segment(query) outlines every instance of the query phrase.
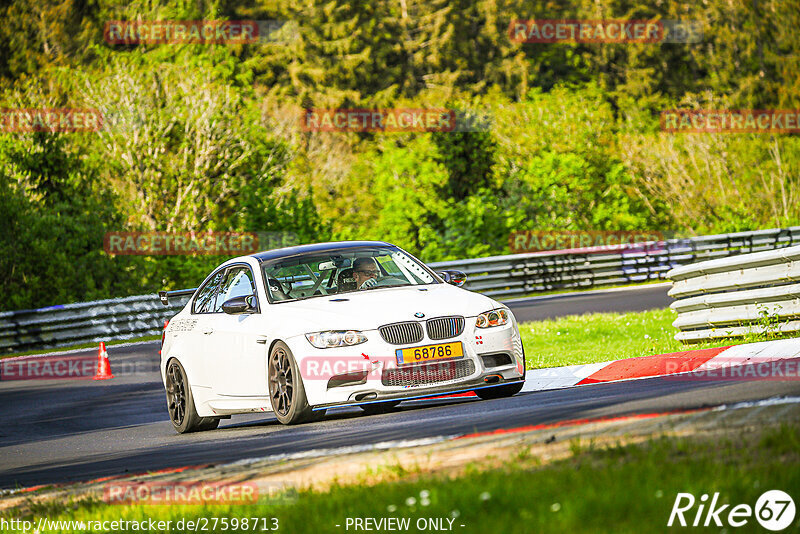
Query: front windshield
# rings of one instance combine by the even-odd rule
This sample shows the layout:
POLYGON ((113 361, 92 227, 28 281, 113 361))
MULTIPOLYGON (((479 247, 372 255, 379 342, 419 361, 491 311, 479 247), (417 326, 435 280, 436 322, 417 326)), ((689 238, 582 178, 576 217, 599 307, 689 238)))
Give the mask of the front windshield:
POLYGON ((263 268, 270 302, 279 302, 304 299, 329 295, 338 295, 355 292, 390 287, 421 285, 439 283, 427 268, 410 256, 397 248, 389 247, 361 247, 312 253, 266 263, 263 268))

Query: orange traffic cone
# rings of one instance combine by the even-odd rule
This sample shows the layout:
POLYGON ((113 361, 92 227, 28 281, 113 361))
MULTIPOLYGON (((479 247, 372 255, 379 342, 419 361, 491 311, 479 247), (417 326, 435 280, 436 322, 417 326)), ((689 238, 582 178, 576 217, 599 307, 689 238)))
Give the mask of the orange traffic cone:
POLYGON ((110 363, 104 342, 100 342, 98 353, 98 366, 96 374, 93 378, 95 380, 99 380, 110 379, 114 377, 111 370, 110 363))

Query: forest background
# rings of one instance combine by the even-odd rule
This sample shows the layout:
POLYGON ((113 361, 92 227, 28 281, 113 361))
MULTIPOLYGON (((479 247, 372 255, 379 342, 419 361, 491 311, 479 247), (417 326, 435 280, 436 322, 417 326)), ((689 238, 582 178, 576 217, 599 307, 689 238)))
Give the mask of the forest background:
POLYGON ((111 256, 102 249, 106 232, 145 231, 219 231, 288 232, 300 242, 375 238, 395 243, 428 262, 509 253, 509 233, 524 230, 652 230, 684 236, 796 225, 800 220, 800 142, 797 135, 769 133, 666 133, 658 125, 661 111, 675 109, 800 109, 800 0, 707 0, 700 2, 613 0, 524 1, 520 0, 260 0, 224 1, 6 0, 0 3, 0 108, 93 108, 110 118, 98 132, 0 132, 0 290, 6 311, 194 286, 225 256, 111 256), (516 19, 694 20, 702 29, 702 40, 692 43, 519 43, 509 38, 509 24, 516 19), (491 117, 487 128, 455 132, 317 132, 298 126, 304 109, 446 108, 491 117), (251 44, 108 44, 102 32, 111 20, 279 20, 284 26, 270 39, 251 44))

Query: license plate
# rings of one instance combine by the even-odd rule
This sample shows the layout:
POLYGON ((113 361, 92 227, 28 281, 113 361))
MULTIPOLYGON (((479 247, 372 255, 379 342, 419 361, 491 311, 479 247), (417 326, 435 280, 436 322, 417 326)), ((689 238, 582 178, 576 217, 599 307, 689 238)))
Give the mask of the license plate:
POLYGON ((463 346, 461 342, 451 342, 449 343, 416 347, 400 349, 396 349, 396 357, 399 365, 405 364, 420 363, 437 360, 450 359, 463 357, 463 346))

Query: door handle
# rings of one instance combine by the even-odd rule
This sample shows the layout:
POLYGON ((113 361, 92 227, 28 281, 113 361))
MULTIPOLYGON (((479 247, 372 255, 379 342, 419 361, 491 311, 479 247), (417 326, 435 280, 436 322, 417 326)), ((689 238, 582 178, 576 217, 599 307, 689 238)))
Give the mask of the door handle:
POLYGON ((208 335, 213 333, 214 331, 214 329, 213 328, 203 329, 203 334, 208 335))

